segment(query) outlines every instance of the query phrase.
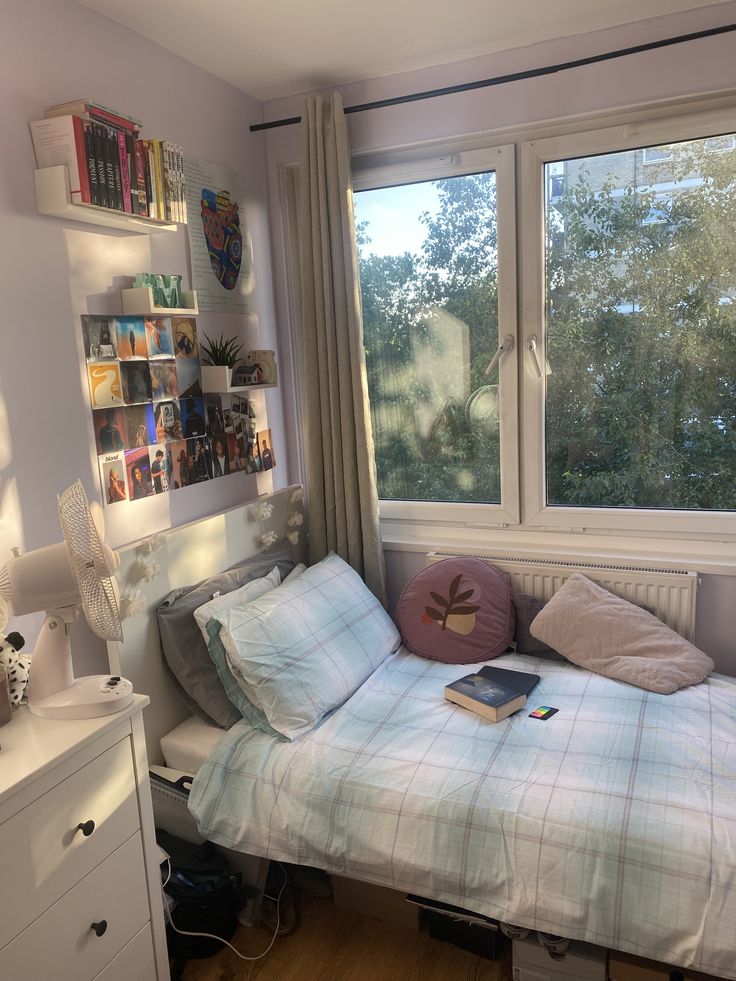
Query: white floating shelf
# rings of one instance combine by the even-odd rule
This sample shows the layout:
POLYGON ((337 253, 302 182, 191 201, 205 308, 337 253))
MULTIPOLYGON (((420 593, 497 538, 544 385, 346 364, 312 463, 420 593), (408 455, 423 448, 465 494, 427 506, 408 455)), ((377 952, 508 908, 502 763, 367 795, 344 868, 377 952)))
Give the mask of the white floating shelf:
POLYGON ((151 234, 177 231, 177 224, 130 214, 85 203, 76 203, 72 201, 67 166, 62 165, 34 170, 34 176, 36 192, 37 210, 42 214, 79 222, 104 226, 131 233, 142 234, 151 234))
POLYGON ((202 389, 204 394, 232 394, 243 393, 254 390, 265 389, 272 389, 277 387, 277 382, 269 383, 257 383, 245 386, 234 386, 230 384, 231 369, 224 366, 201 365, 202 389))
POLYGON ((181 295, 186 306, 179 308, 173 308, 156 306, 153 302, 153 289, 149 286, 125 289, 121 290, 123 311, 128 315, 152 315, 157 317, 176 316, 196 316, 198 312, 197 291, 182 290, 181 295))

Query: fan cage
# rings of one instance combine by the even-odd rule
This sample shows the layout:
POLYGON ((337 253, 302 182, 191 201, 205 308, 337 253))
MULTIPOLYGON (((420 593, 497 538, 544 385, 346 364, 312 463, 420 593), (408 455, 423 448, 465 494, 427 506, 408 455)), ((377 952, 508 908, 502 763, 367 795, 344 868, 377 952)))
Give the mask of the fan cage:
POLYGON ((82 607, 89 626, 98 637, 112 641, 121 641, 123 637, 119 611, 111 574, 107 566, 103 548, 83 486, 78 480, 58 497, 59 516, 71 569, 80 595, 82 607))

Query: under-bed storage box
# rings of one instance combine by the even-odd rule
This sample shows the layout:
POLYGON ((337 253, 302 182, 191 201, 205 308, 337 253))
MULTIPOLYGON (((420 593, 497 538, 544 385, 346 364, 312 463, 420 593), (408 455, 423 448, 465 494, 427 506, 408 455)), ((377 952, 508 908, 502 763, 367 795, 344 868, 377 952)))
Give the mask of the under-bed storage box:
POLYGON ((719 981, 713 976, 682 968, 675 968, 664 964, 625 953, 611 952, 609 959, 609 981, 719 981))
POLYGON ((532 934, 528 938, 513 941, 513 981, 606 981, 606 970, 607 952, 605 948, 582 942, 572 941, 564 955, 553 955, 537 943, 536 935, 532 934))

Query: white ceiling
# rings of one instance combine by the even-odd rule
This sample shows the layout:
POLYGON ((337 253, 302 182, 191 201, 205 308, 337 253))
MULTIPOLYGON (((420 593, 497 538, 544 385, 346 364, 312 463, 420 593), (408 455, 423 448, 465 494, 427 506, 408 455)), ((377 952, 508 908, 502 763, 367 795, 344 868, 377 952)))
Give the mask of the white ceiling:
POLYGON ((670 13, 712 5, 714 0, 447 0, 372 0, 359 4, 345 0, 261 0, 255 3, 239 0, 79 0, 84 5, 128 27, 264 102, 308 91, 456 61, 560 37, 578 34, 670 13))

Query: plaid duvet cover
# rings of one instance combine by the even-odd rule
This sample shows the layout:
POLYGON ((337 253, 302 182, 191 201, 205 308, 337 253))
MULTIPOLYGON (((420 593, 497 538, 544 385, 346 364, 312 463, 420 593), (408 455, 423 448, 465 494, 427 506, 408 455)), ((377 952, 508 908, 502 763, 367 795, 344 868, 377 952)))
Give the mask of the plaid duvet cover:
POLYGON ((702 684, 664 697, 586 672, 570 664, 519 656, 498 658, 492 663, 542 675, 526 709, 495 725, 443 699, 443 686, 478 667, 432 663, 401 650, 383 663, 361 688, 314 732, 292 743, 279 742, 241 722, 228 732, 196 776, 189 802, 202 834, 220 844, 260 856, 309 865, 446 902, 505 921, 736 979, 736 680, 715 674, 702 684), (542 703, 560 709, 548 722, 531 719, 527 713, 542 703))

